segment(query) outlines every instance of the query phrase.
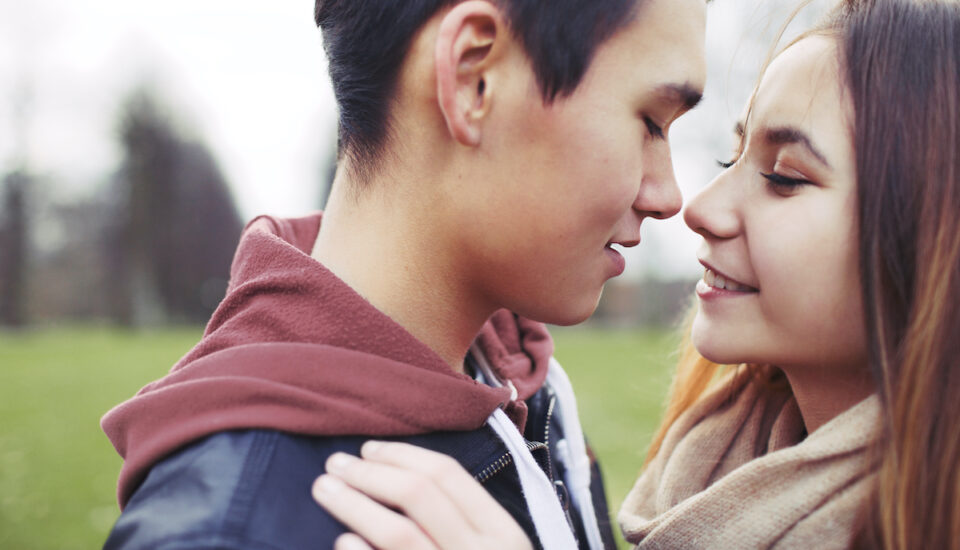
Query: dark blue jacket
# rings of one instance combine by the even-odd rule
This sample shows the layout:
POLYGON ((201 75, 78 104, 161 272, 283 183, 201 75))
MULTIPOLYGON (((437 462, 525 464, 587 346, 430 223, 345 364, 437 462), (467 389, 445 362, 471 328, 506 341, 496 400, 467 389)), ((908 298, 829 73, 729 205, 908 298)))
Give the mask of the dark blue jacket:
MULTIPOLYGON (((129 501, 104 546, 105 550, 132 549, 175 550, 193 548, 284 550, 332 548, 333 540, 346 529, 313 501, 310 491, 314 479, 324 471, 325 460, 337 450, 356 455, 367 437, 324 437, 302 436, 268 430, 245 430, 219 433, 193 443, 156 464, 129 501)), ((450 455, 458 460, 520 524, 539 549, 535 529, 521 491, 519 477, 510 454, 491 428, 486 426, 475 431, 436 433, 398 439, 450 455)), ((571 506, 563 482, 562 466, 550 458, 563 435, 561 423, 553 415, 555 396, 548 386, 527 400, 530 411, 524 435, 534 456, 553 482, 582 548, 586 548, 583 527, 575 507, 571 506)), ((606 548, 615 548, 599 468, 593 463, 592 497, 606 548)))

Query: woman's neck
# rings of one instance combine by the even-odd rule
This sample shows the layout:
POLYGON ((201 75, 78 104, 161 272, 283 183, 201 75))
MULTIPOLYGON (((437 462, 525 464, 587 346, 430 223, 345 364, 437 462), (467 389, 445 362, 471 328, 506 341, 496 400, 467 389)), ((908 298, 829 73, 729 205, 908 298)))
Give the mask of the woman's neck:
POLYGON ((875 387, 867 367, 857 368, 838 369, 834 367, 817 367, 799 366, 790 368, 783 368, 797 402, 807 433, 812 433, 825 424, 875 392, 875 387))

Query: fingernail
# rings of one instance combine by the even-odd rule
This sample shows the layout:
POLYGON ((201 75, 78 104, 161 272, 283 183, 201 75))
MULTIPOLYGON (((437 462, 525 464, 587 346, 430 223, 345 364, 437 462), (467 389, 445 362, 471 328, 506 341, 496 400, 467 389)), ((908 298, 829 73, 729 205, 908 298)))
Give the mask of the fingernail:
POLYGON ((360 537, 352 533, 348 533, 340 536, 335 540, 334 546, 334 550, 370 550, 371 547, 360 537))
POLYGON ((315 496, 330 495, 335 494, 344 488, 345 484, 340 480, 333 476, 329 475, 322 475, 316 479, 313 485, 313 493, 315 496))
POLYGON ((326 462, 326 470, 331 473, 341 473, 345 470, 352 464, 358 460, 355 456, 337 452, 330 456, 326 462))
POLYGON ((374 456, 382 450, 383 446, 382 442, 374 441, 367 441, 362 445, 361 452, 361 456, 374 456))

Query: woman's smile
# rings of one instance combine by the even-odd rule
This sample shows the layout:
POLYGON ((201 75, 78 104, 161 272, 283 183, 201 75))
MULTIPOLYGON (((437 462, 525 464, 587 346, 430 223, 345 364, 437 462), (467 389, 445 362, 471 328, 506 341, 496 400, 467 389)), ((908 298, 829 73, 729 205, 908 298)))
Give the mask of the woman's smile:
POLYGON ((705 272, 703 277, 699 282, 697 290, 698 294, 711 291, 724 290, 729 294, 741 294, 756 293, 760 290, 737 280, 717 270, 710 266, 705 265, 705 272))

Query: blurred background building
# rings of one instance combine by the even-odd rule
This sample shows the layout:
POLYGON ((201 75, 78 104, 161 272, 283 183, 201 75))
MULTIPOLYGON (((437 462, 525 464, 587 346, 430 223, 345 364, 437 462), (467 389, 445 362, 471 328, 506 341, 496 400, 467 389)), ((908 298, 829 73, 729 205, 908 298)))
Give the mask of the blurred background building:
MULTIPOLYGON (((321 207, 335 166, 336 112, 319 35, 312 21, 312 1, 112 0, 0 0, 0 325, 13 328, 83 320, 133 326, 204 322, 224 293, 231 257, 243 223, 259 213, 296 216, 321 207)), ((688 198, 718 173, 716 160, 728 158, 734 144, 731 131, 780 26, 798 2, 782 0, 717 0, 711 4, 708 27, 709 82, 703 106, 674 125, 671 134, 676 170, 684 195, 688 198)), ((622 325, 660 325, 672 322, 686 303, 701 269, 694 258, 699 239, 678 218, 644 225, 642 246, 627 251, 628 273, 609 285, 594 322, 622 325)), ((799 15, 792 28, 806 28, 822 14, 829 2, 816 1, 799 15)))

